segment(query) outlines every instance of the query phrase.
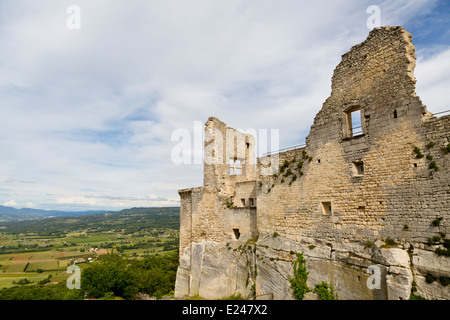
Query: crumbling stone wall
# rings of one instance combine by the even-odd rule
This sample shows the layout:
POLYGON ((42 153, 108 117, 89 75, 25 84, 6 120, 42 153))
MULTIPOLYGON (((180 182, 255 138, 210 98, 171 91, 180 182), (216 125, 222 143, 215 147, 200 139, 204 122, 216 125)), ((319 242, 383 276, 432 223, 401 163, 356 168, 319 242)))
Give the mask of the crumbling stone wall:
MULTIPOLYGON (((450 221, 449 211, 445 209, 450 205, 449 188, 449 157, 439 148, 447 145, 450 139, 449 117, 438 119, 431 117, 424 106, 414 92, 414 48, 410 41, 412 36, 400 27, 388 27, 373 30, 366 41, 352 48, 350 52, 343 55, 342 61, 334 71, 331 94, 316 117, 307 140, 306 154, 313 159, 304 163, 302 170, 303 174, 286 190, 287 183, 280 183, 282 175, 269 179, 260 176, 261 181, 267 180, 258 199, 258 228, 260 232, 283 232, 296 238, 301 235, 332 241, 361 241, 392 237, 420 245, 432 236, 431 221, 438 217, 443 217, 445 221, 450 221), (363 135, 348 136, 347 111, 354 106, 360 107, 363 135), (429 161, 425 158, 417 159, 413 151, 416 146, 431 155, 439 168, 438 172, 429 168, 429 161), (324 214, 322 204, 331 203, 331 214, 324 214), (355 167, 361 163, 364 168, 363 174, 357 174, 355 167), (428 150, 425 146, 432 141, 436 145, 428 150)), ((292 157, 292 150, 285 154, 280 154, 280 159, 292 157)), ((297 161, 302 160, 301 156, 296 154, 297 161)), ((443 227, 447 233, 448 223, 443 227)))
POLYGON ((415 92, 415 58, 411 35, 401 27, 383 27, 372 30, 367 39, 344 54, 332 77, 332 92, 315 118, 304 147, 257 159, 257 171, 251 162, 254 152, 254 138, 234 130, 216 118, 210 118, 206 124, 205 152, 212 159, 205 159, 204 187, 180 191, 181 201, 180 266, 176 292, 178 296, 203 292, 210 298, 219 297, 221 292, 234 293, 272 294, 277 299, 291 299, 288 280, 292 269, 291 250, 305 251, 312 279, 332 281, 341 297, 347 299, 408 299, 415 280, 419 293, 428 298, 450 299, 450 292, 440 284, 426 285, 425 276, 429 273, 437 277, 450 277, 450 258, 435 255, 435 249, 442 246, 442 241, 429 241, 433 237, 450 235, 450 146, 450 116, 437 118, 428 112, 415 92), (252 265, 257 266, 262 274, 251 281, 255 286, 251 289, 239 281, 245 277, 247 265, 235 252, 250 240, 255 244, 252 265), (374 263, 380 266, 383 282, 380 291, 370 291, 366 285, 368 267, 374 263), (241 175, 230 175, 230 158, 243 160, 241 175), (186 280, 191 278, 207 280, 208 285, 193 288, 186 280), (248 199, 256 197, 256 209, 240 204, 240 199, 248 199), (267 163, 277 163, 276 170, 267 176, 267 163), (238 230, 246 236, 237 238, 232 230, 238 230), (383 243, 388 239, 397 242, 393 247, 383 243), (439 227, 432 223, 436 218, 440 220, 439 227), (214 274, 214 260, 219 274, 214 274), (219 254, 223 260, 212 259, 219 254))
POLYGON ((255 158, 254 150, 255 144, 254 137, 229 127, 221 121, 214 117, 210 117, 205 125, 204 186, 194 188, 179 190, 181 200, 180 217, 181 221, 180 234, 180 257, 190 243, 206 240, 225 244, 228 238, 232 237, 234 228, 238 225, 243 233, 242 240, 256 233, 256 210, 255 206, 250 210, 252 214, 248 213, 247 218, 243 219, 235 215, 227 214, 227 207, 236 206, 240 207, 240 199, 245 198, 248 205, 250 197, 256 202, 257 198, 255 188, 256 183, 255 158), (230 161, 239 161, 235 168, 239 174, 230 174, 230 161))

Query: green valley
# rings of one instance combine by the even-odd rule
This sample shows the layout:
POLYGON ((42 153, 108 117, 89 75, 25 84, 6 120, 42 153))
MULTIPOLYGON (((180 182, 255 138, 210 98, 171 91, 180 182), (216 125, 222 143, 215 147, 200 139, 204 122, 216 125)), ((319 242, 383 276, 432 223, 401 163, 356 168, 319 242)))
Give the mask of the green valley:
MULTIPOLYGON (((90 215, 53 218, 6 223, 0 224, 0 299, 40 299, 83 298, 89 298, 89 292, 82 288, 83 295, 66 289, 65 282, 70 275, 66 271, 69 265, 75 264, 81 268, 83 280, 86 268, 91 270, 85 274, 101 269, 103 264, 108 264, 110 270, 123 270, 116 274, 116 278, 129 273, 123 265, 133 266, 133 278, 128 285, 134 288, 126 292, 156 294, 155 290, 147 290, 137 285, 142 285, 145 272, 151 272, 153 278, 165 276, 164 284, 159 291, 156 295, 159 297, 173 290, 176 269, 178 261, 179 223, 179 208, 133 208, 115 212, 99 213, 90 215), (51 287, 60 293, 48 294, 51 287), (171 270, 162 270, 167 267, 171 270)), ((118 292, 104 292, 105 296, 97 294, 95 298, 117 297, 118 292)), ((133 299, 131 293, 119 298, 133 299)), ((96 286, 91 282, 90 289, 96 286)))

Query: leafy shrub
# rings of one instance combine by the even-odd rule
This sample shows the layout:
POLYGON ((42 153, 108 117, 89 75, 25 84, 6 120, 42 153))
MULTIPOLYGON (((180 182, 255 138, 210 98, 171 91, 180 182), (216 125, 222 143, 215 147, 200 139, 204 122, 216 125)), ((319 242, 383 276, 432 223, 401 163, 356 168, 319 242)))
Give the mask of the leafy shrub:
POLYGON ((433 243, 437 243, 441 240, 440 236, 433 236, 431 239, 433 243))
POLYGON ((386 238, 384 242, 386 243, 380 247, 384 248, 389 248, 397 245, 399 244, 389 237, 387 238, 386 238))
POLYGON ((434 283, 432 282, 436 281, 436 278, 432 275, 428 273, 425 278, 426 282, 429 284, 434 283))
POLYGON ((52 277, 52 276, 50 273, 47 278, 43 279, 37 283, 41 284, 46 284, 50 282, 52 277))
POLYGON ((26 279, 28 278, 22 278, 24 279, 20 279, 16 281, 14 281, 11 283, 18 285, 26 285, 32 282, 29 281, 31 280, 26 279))
POLYGON ((323 281, 321 284, 316 284, 315 287, 314 292, 316 292, 319 296, 321 300, 336 300, 338 299, 338 295, 334 293, 334 288, 331 282, 329 286, 328 283, 327 283, 323 281))
POLYGON ((450 284, 450 277, 445 276, 441 276, 439 279, 439 282, 444 286, 446 286, 450 284))
POLYGON ((294 272, 293 277, 288 277, 295 296, 300 300, 303 300, 304 296, 307 292, 311 291, 307 286, 307 281, 309 272, 307 272, 306 267, 306 261, 303 256, 303 252, 299 254, 297 251, 296 255, 297 259, 294 263, 294 272))
POLYGON ((449 250, 445 250, 441 248, 436 248, 435 253, 439 256, 450 256, 450 252, 449 250))
POLYGON ((425 146, 429 149, 433 147, 434 145, 435 147, 435 142, 432 141, 430 142, 425 146))
POLYGON ((443 217, 438 217, 440 218, 437 218, 432 221, 432 225, 436 227, 440 226, 440 222, 442 221, 443 217))
POLYGON ((414 293, 411 293, 409 300, 427 300, 427 299, 419 295, 415 295, 414 293))
POLYGON ((284 175, 284 177, 288 177, 288 176, 293 174, 291 169, 289 167, 284 175))
POLYGON ((430 162, 428 166, 430 170, 433 170, 438 171, 439 169, 439 168, 436 163, 437 162, 434 161, 430 162))
POLYGON ((445 147, 441 147, 441 150, 446 154, 450 153, 450 143, 445 147))
POLYGON ((289 167, 289 162, 286 160, 284 160, 284 162, 282 166, 280 166, 280 171, 281 173, 284 172, 285 169, 289 167))
POLYGON ((374 242, 368 240, 367 242, 366 240, 365 247, 369 248, 373 248, 372 247, 374 243, 374 242))
POLYGON ((421 152, 421 151, 418 147, 414 147, 413 151, 416 155, 416 158, 423 158, 424 156, 421 152))

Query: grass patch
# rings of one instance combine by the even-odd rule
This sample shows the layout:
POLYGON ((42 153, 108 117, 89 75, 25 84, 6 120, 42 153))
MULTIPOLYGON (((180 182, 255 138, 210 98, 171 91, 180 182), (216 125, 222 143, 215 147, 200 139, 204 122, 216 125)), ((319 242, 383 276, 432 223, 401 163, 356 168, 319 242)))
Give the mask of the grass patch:
POLYGON ((44 262, 31 262, 29 263, 27 269, 26 267, 26 272, 36 272, 36 270, 55 270, 59 268, 59 264, 58 261, 48 261, 44 262))
POLYGON ((398 244, 397 242, 389 237, 387 238, 386 238, 384 242, 386 243, 382 245, 381 244, 381 248, 392 248, 397 246, 398 244))
POLYGON ((8 265, 6 268, 5 273, 13 273, 24 272, 28 265, 28 263, 19 263, 21 264, 16 264, 8 265))

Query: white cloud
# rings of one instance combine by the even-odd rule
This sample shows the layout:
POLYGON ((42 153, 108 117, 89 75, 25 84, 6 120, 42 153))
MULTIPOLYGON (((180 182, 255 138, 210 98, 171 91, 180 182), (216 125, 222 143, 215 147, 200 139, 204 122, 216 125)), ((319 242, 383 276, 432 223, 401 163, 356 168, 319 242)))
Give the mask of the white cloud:
POLYGON ((13 200, 11 200, 2 204, 5 206, 13 207, 17 206, 17 202, 13 200))
POLYGON ((428 111, 435 113, 447 110, 450 110, 450 100, 448 94, 446 93, 450 87, 450 79, 448 76, 448 70, 450 70, 450 47, 442 48, 440 52, 430 57, 425 58, 419 53, 415 72, 415 76, 417 80, 417 84, 416 93, 427 107, 428 111))
POLYGON ((31 202, 26 202, 28 203, 24 203, 23 206, 25 208, 35 208, 37 207, 36 204, 35 204, 31 202))

